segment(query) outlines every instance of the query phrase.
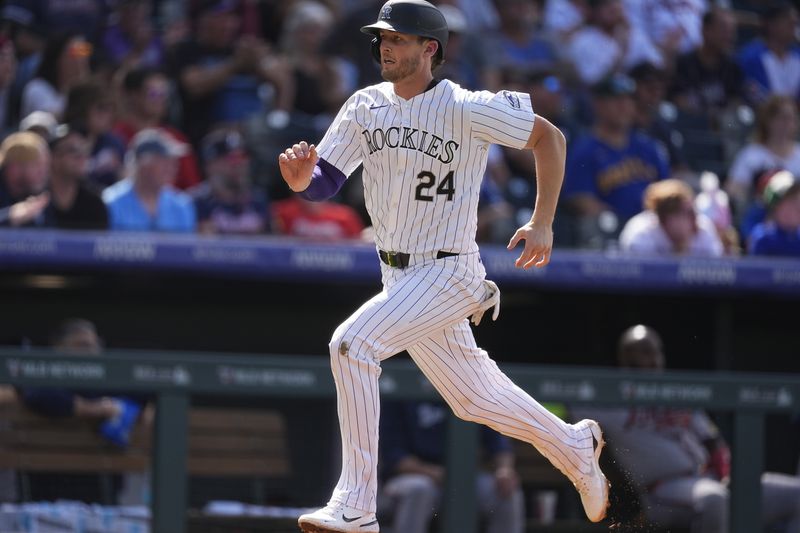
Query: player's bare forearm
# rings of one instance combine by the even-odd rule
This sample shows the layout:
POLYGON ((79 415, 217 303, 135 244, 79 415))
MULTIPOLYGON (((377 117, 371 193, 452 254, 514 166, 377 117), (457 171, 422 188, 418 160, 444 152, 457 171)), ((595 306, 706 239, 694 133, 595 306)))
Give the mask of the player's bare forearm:
POLYGON ((533 129, 527 147, 533 150, 536 163, 537 187, 537 193, 533 216, 531 221, 535 224, 552 224, 558 200, 564 177, 566 153, 566 139, 560 130, 544 118, 537 115, 533 129))
POLYGON ((549 263, 553 242, 552 225, 564 175, 566 152, 566 141, 561 131, 544 118, 537 115, 526 148, 533 150, 536 162, 537 180, 537 197, 531 221, 517 230, 510 240, 508 248, 512 249, 521 241, 525 240, 525 247, 515 262, 516 267, 528 269, 533 266, 542 267, 549 263))

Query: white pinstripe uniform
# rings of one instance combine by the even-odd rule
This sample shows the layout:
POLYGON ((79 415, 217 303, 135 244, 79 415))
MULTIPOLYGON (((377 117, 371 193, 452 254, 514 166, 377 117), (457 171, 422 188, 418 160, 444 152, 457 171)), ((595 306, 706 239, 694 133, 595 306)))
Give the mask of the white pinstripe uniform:
POLYGON ((528 94, 505 91, 497 93, 468 91, 445 79, 423 93, 406 100, 395 95, 392 83, 383 83, 360 90, 346 102, 316 149, 321 157, 348 176, 363 161, 366 204, 374 225, 378 249, 411 254, 407 268, 394 268, 381 262, 383 289, 336 329, 329 347, 337 391, 343 455, 342 473, 330 501, 369 513, 376 510, 380 362, 405 349, 459 417, 487 425, 504 434, 531 443, 569 477, 589 470, 587 449, 593 449, 592 434, 584 427, 564 423, 511 382, 476 343, 466 318, 500 301, 495 284, 487 282, 475 240, 479 191, 491 142, 520 149, 526 145, 535 117, 528 94), (439 250, 459 255, 436 259, 439 250))

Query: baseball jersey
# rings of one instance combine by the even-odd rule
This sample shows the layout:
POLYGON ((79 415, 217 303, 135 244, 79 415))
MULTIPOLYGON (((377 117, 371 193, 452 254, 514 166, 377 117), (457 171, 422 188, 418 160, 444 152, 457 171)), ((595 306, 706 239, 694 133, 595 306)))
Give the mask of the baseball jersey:
POLYGON ((393 84, 386 82, 358 90, 343 106, 317 147, 319 156, 348 176, 363 162, 365 204, 374 225, 376 246, 382 250, 410 253, 426 253, 444 251, 463 253, 476 251, 477 207, 490 144, 494 143, 515 148, 523 148, 527 143, 535 119, 529 95, 511 91, 490 92, 486 91, 469 91, 448 80, 442 80, 426 91, 407 100, 395 95, 393 84))
POLYGON ((602 141, 594 135, 588 135, 576 141, 570 152, 566 164, 566 172, 562 195, 566 199, 578 194, 591 194, 609 205, 623 222, 642 211, 642 203, 644 191, 649 184, 668 177, 669 171, 666 155, 652 139, 640 133, 632 133, 627 144, 623 147, 614 147, 602 141))

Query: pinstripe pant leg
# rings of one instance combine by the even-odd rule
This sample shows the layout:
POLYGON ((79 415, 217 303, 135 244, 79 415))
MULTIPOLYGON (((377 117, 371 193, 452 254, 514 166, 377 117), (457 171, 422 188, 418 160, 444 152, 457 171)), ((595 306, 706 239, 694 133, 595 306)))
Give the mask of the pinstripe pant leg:
POLYGON ((337 391, 337 405, 342 441, 342 472, 330 500, 367 512, 374 512, 376 507, 377 479, 379 404, 378 381, 381 361, 423 338, 461 320, 476 309, 480 298, 484 297, 482 277, 474 275, 473 268, 477 257, 454 260, 433 261, 409 269, 385 271, 385 290, 371 299, 336 329, 329 345, 332 371, 337 391))
POLYGON ((462 320, 422 340, 415 345, 408 348, 408 352, 422 371, 440 393, 457 416, 465 420, 482 423, 503 434, 523 441, 533 445, 555 466, 565 474, 588 468, 586 449, 593 446, 592 435, 587 431, 579 431, 550 412, 510 380, 497 366, 484 350, 478 348, 467 320, 462 320))

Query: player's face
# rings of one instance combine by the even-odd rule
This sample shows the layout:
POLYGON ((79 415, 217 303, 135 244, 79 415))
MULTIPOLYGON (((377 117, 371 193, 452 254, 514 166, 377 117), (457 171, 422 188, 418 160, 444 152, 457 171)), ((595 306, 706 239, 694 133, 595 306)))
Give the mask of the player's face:
POLYGON ((423 56, 426 41, 420 39, 415 35, 383 30, 381 34, 381 43, 380 47, 381 57, 381 75, 387 81, 395 83, 421 72, 423 63, 423 56))

